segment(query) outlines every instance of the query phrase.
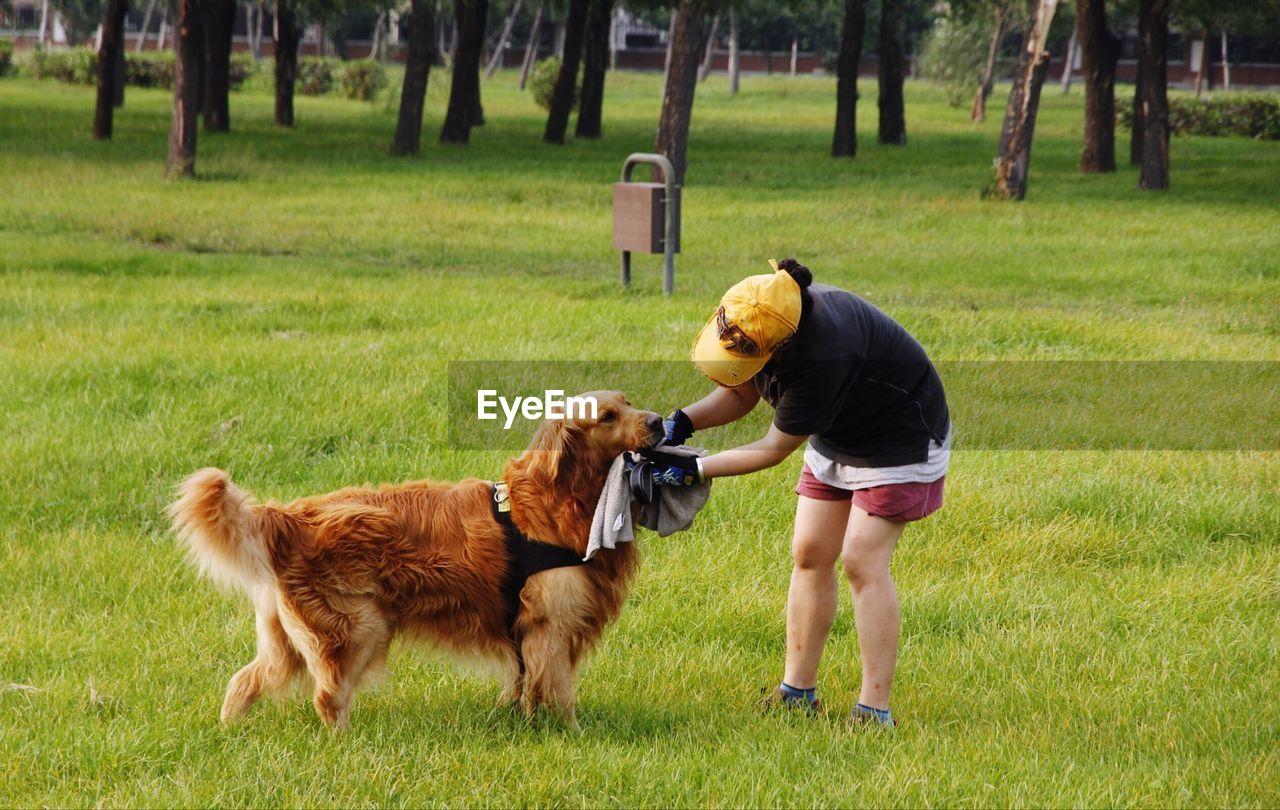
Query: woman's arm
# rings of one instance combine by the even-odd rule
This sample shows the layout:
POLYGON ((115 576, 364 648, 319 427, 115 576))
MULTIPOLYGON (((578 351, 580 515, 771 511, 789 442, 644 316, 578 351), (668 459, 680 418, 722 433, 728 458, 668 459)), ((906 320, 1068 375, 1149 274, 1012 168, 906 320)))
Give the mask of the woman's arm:
POLYGON ((749 382, 734 388, 717 387, 703 399, 682 409, 692 424, 693 429, 698 430, 724 425, 735 421, 745 416, 753 410, 760 398, 759 394, 754 385, 749 382))
POLYGON ((703 480, 719 477, 741 475, 765 469, 776 465, 786 458, 805 441, 807 437, 784 433, 771 424, 765 437, 755 442, 705 457, 698 461, 703 480))

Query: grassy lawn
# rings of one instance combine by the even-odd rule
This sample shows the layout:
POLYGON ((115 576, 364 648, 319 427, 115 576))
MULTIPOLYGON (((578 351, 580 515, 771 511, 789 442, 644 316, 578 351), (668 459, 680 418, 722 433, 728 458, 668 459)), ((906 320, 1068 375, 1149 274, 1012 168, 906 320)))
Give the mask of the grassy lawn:
MULTIPOLYGON (((233 729, 216 723, 225 681, 253 655, 251 608, 196 579, 168 534, 163 510, 179 477, 200 466, 221 465, 258 496, 287 499, 365 481, 497 475, 504 454, 451 445, 445 411, 449 360, 684 360, 690 340, 724 289, 774 256, 797 255, 824 281, 860 292, 902 321, 938 359, 1280 360, 1280 143, 1175 138, 1170 193, 1139 194, 1135 168, 1096 178, 1077 174, 1081 97, 1045 90, 1025 204, 983 203, 1004 99, 980 127, 926 86, 908 86, 908 146, 876 147, 874 81, 865 82, 857 160, 829 160, 833 80, 748 77, 736 98, 716 76, 697 91, 675 297, 662 299, 658 257, 636 257, 633 290, 619 291, 609 236, 611 187, 628 152, 651 150, 660 96, 657 76, 610 75, 602 141, 543 146, 543 116, 506 71, 483 84, 487 123, 464 149, 437 145, 448 81, 433 74, 421 158, 389 158, 393 106, 300 97, 296 132, 275 130, 264 87, 233 95, 231 135, 200 135, 197 182, 163 180, 170 96, 131 88, 111 144, 90 141, 93 89, 0 78, 0 616, 0 806, 385 805, 725 806, 836 805, 1276 806, 1280 798, 1280 459, 1276 447, 1217 452, 961 449, 953 459, 945 510, 908 530, 894 560, 905 625, 893 707, 904 723, 895 735, 851 733, 840 720, 856 700, 859 665, 847 595, 820 676, 830 716, 816 721, 757 714, 756 692, 779 677, 797 457, 752 478, 722 480, 692 532, 640 539, 644 568, 625 612, 586 667, 580 690, 581 737, 494 709, 497 686, 414 649, 393 650, 391 683, 357 697, 348 734, 326 734, 306 699, 261 708, 233 729)), ((695 438, 715 449, 727 440, 710 431, 695 438)), ((663 412, 683 402, 638 402, 663 412)))

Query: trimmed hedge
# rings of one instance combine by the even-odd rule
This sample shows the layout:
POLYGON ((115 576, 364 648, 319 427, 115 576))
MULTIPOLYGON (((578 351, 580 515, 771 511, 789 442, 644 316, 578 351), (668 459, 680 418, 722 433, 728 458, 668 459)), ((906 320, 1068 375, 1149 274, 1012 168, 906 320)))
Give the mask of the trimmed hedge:
POLYGON ((14 50, 14 46, 12 42, 8 40, 0 40, 0 76, 6 75, 11 69, 14 50))
MULTIPOLYGON (((358 60, 345 63, 338 59, 306 57, 299 60, 296 90, 303 95, 324 95, 340 89, 344 97, 371 102, 388 83, 385 67, 373 60, 358 60)), ((31 76, 38 79, 50 78, 74 84, 97 85, 97 53, 93 48, 80 47, 54 51, 35 49, 27 58, 27 68, 31 76)), ((171 52, 128 52, 126 53, 125 72, 127 85, 145 88, 172 89, 175 75, 175 59, 171 52)), ((238 90, 256 70, 251 58, 248 54, 234 54, 230 60, 229 81, 231 90, 238 90)), ((7 64, 5 52, 0 51, 0 74, 7 64)), ((0 41, 0 47, 10 43, 0 41)))
MULTIPOLYGON (((1207 99, 1171 98, 1169 104, 1170 129, 1174 135, 1239 136, 1265 140, 1280 140, 1280 96, 1237 94, 1228 94, 1207 99)), ((1134 113, 1133 99, 1117 99, 1117 119, 1123 127, 1132 129, 1134 113)))
POLYGON ((323 95, 332 91, 334 84, 334 78, 341 65, 341 61, 333 58, 304 57, 299 59, 296 80, 296 91, 303 95, 323 95))
MULTIPOLYGON (((529 89, 536 104, 544 110, 549 111, 554 88, 561 68, 561 60, 553 56, 539 62, 534 66, 529 79, 529 89)), ((581 95, 581 71, 574 94, 572 109, 576 110, 579 106, 581 95)))
POLYGON ((342 95, 350 99, 371 102, 388 83, 386 72, 381 64, 372 60, 357 60, 344 63, 341 84, 342 95))
POLYGON ((173 53, 157 52, 148 52, 138 53, 126 53, 126 84, 138 87, 172 89, 175 73, 175 59, 173 53))
MULTIPOLYGON (((75 84, 97 85, 97 53, 93 48, 82 47, 55 51, 33 50, 27 62, 32 77, 39 79, 49 78, 75 84)), ((170 52, 142 52, 125 51, 125 85, 147 88, 172 89, 175 71, 175 56, 170 52)), ((229 87, 237 91, 255 70, 249 55, 233 55, 229 67, 229 87)))
POLYGON ((51 78, 60 81, 75 84, 95 85, 97 81, 97 54, 92 48, 81 47, 55 51, 40 49, 31 51, 26 63, 26 67, 32 77, 39 79, 51 78))

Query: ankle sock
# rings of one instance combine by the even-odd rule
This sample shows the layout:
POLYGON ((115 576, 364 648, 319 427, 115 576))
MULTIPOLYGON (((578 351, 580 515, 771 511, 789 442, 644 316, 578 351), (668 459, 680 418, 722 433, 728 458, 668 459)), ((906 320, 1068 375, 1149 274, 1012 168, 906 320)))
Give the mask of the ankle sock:
POLYGON ((865 715, 871 715, 882 724, 888 726, 894 725, 892 715, 889 709, 877 709, 861 703, 856 704, 856 711, 865 715))
POLYGON ((783 694, 784 698, 784 702, 813 706, 817 701, 817 688, 800 689, 790 685, 785 682, 781 682, 779 687, 783 694))

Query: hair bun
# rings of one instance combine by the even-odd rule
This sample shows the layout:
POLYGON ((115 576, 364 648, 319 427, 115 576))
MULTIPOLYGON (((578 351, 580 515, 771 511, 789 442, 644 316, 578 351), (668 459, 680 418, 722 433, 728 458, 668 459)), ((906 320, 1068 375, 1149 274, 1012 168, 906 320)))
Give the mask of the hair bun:
POLYGON ((796 282, 802 290, 808 288, 811 284, 813 280, 811 271, 806 267, 802 265, 793 258, 788 258, 778 262, 778 269, 787 272, 796 282))

